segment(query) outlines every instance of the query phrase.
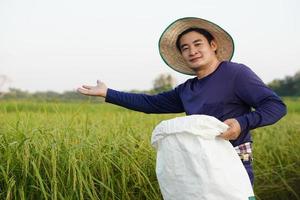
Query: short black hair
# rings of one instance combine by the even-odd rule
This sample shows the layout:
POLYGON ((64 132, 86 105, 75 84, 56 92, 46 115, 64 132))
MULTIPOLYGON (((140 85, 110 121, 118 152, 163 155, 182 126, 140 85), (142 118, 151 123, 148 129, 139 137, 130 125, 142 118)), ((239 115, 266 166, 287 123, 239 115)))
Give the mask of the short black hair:
POLYGON ((182 37, 184 35, 190 32, 193 32, 194 31, 204 36, 207 40, 209 44, 210 44, 213 39, 214 41, 214 38, 210 32, 209 32, 205 29, 194 27, 190 27, 192 28, 189 28, 185 30, 181 33, 178 36, 176 41, 176 45, 177 49, 181 52, 180 44, 180 40, 182 37))

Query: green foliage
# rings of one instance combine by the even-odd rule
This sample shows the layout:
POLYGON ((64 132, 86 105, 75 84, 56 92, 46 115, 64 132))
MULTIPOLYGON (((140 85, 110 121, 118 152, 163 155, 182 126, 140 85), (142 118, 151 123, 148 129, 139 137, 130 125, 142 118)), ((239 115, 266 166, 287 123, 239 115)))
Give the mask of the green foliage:
POLYGON ((300 71, 293 76, 287 76, 283 79, 282 80, 278 79, 276 79, 270 83, 269 82, 268 86, 275 91, 278 95, 283 96, 300 96, 300 71))
POLYGON ((10 88, 8 92, 1 96, 0 100, 24 100, 42 102, 80 102, 87 101, 100 103, 98 102, 104 102, 104 99, 100 97, 93 97, 82 95, 75 91, 66 91, 62 93, 51 91, 40 92, 30 93, 29 92, 14 88, 10 88))
POLYGON ((153 95, 156 94, 171 90, 173 89, 176 83, 175 77, 174 79, 170 74, 161 74, 156 78, 154 79, 153 84, 153 88, 149 90, 132 90, 129 92, 136 93, 141 93, 153 95))
MULTIPOLYGON (((99 103, 100 102, 104 102, 104 99, 100 97, 91 97, 80 94, 78 92, 74 91, 66 91, 62 93, 51 91, 36 92, 32 93, 15 88, 10 88, 8 92, 4 93, 0 93, 0 100, 24 100, 42 102, 82 102, 87 101, 99 103)), ((174 87, 175 83, 175 80, 171 75, 167 74, 160 74, 153 82, 153 89, 147 91, 131 90, 130 92, 138 93, 155 94, 166 91, 170 90, 174 87)))
POLYGON ((18 101, 14 102, 1 102, 0 107, 0 199, 129 199, 161 199, 155 172, 155 151, 151 148, 149 139, 152 127, 167 115, 161 116, 147 115, 136 113, 106 104, 50 103, 24 102, 18 101))
POLYGON ((170 90, 174 87, 175 83, 175 79, 169 74, 160 74, 153 82, 153 89, 149 92, 152 93, 159 93, 170 90))
MULTIPOLYGON (((255 183, 255 191, 257 199, 270 200, 276 199, 277 200, 300 200, 300 142, 299 138, 300 132, 300 105, 298 100, 297 109, 288 110, 289 114, 278 123, 270 127, 259 128, 252 133, 254 140, 254 161, 255 183)), ((288 107, 290 107, 290 102, 288 102, 288 107)), ((297 102, 291 102, 292 104, 297 102)))
MULTIPOLYGON (((74 199, 133 200, 157 200, 162 199, 155 173, 155 164, 156 154, 150 143, 151 133, 154 127, 162 120, 172 118, 180 115, 148 115, 108 104, 72 103, 64 103, 21 101, 1 101, 0 106, 0 199, 54 199, 74 199)), ((253 131, 254 145, 255 192, 257 199, 272 200, 287 200, 300 199, 300 153, 300 142, 299 138, 300 130, 300 105, 298 99, 285 99, 288 106, 288 115, 277 124, 253 131)))
POLYGON ((31 94, 29 92, 20 90, 21 89, 14 88, 10 88, 8 93, 5 94, 3 98, 4 99, 25 99, 31 96, 31 94))

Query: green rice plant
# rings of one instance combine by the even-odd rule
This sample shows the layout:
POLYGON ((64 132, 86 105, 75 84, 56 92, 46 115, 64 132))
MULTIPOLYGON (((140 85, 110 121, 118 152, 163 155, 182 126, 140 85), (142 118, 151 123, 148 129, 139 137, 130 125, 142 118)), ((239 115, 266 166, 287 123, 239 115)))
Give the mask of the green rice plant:
MULTIPOLYGON (((161 120, 173 118, 181 115, 149 115, 132 111, 108 104, 74 103, 54 103, 48 102, 42 103, 19 101, 2 102, 0 104, 0 199, 42 199, 65 200, 79 199, 128 200, 136 199, 157 200, 162 199, 156 177, 155 170, 156 153, 150 143, 152 130, 161 120)), ((300 106, 297 100, 287 99, 289 114, 277 124, 259 129, 253 131, 254 149, 255 192, 258 199, 300 199, 300 162, 300 142, 299 138, 300 116, 300 106)))
POLYGON ((254 130, 252 134, 254 139, 254 169, 256 177, 255 184, 255 192, 259 199, 276 199, 280 200, 291 199, 300 199, 300 139, 299 141, 300 133, 300 102, 293 100, 287 100, 288 110, 288 115, 285 117, 278 123, 274 125, 254 130))

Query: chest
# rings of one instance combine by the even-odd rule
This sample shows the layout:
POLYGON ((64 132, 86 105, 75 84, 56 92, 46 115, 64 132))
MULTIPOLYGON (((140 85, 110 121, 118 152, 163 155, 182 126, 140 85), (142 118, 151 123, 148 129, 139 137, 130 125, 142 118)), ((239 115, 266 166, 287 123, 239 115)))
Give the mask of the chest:
POLYGON ((186 112, 188 115, 195 114, 204 114, 212 116, 219 118, 224 115, 224 112, 229 109, 234 109, 234 107, 240 104, 239 100, 235 94, 235 87, 233 82, 231 81, 222 80, 217 82, 210 81, 202 82, 196 82, 192 84, 185 88, 181 95, 181 99, 186 112))

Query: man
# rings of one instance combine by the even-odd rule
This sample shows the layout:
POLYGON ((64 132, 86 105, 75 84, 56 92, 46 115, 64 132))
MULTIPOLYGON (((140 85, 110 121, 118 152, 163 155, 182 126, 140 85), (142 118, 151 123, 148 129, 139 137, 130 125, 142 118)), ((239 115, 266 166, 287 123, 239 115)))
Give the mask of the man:
POLYGON ((196 76, 179 85, 175 89, 155 95, 138 94, 122 92, 107 88, 105 84, 99 81, 96 86, 88 86, 84 85, 77 89, 81 94, 105 97, 107 102, 122 106, 130 109, 147 113, 177 113, 184 112, 188 115, 197 114, 203 114, 213 116, 222 121, 229 126, 228 130, 220 135, 220 137, 230 141, 237 151, 247 171, 253 186, 253 181, 251 140, 250 130, 259 127, 275 123, 286 114, 286 107, 280 98, 261 81, 259 77, 246 66, 242 64, 230 62, 233 55, 234 44, 230 35, 219 26, 206 20, 198 18, 184 18, 174 21, 164 32, 159 41, 159 51, 165 63, 175 70, 182 73, 196 76))

